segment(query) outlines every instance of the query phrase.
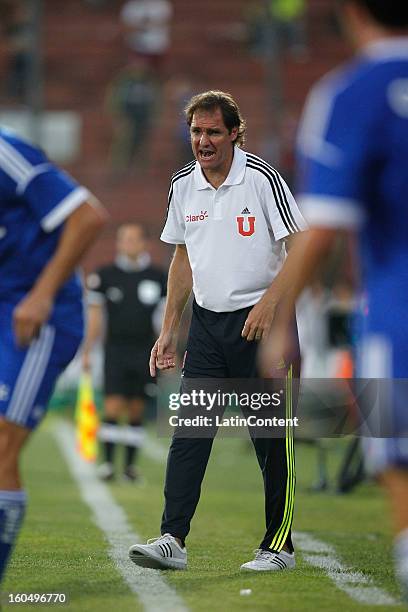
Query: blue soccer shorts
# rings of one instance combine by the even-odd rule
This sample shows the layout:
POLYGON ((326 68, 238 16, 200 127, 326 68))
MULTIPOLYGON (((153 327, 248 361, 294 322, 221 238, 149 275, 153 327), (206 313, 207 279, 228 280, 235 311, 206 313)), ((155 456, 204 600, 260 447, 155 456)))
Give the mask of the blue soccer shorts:
POLYGON ((8 421, 33 430, 39 423, 44 415, 58 377, 76 354, 82 339, 82 333, 73 334, 61 329, 56 325, 47 324, 42 327, 38 338, 33 341, 28 348, 17 347, 12 327, 12 316, 14 305, 0 303, 0 415, 8 421))

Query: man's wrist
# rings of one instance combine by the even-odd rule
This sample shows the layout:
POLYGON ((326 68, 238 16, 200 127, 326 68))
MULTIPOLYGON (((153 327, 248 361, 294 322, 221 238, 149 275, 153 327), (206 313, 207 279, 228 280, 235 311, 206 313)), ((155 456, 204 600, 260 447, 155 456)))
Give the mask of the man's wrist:
POLYGON ((39 279, 33 287, 29 293, 33 297, 39 300, 53 302, 55 298, 58 289, 54 287, 50 284, 39 279))
POLYGON ((274 306, 276 307, 279 302, 280 298, 280 294, 279 296, 275 288, 269 288, 266 292, 263 297, 263 300, 269 304, 270 306, 274 306))
POLYGON ((179 326, 173 327, 175 326, 169 327, 165 326, 167 327, 163 327, 160 333, 160 338, 165 338, 163 337, 169 338, 169 337, 173 338, 178 336, 179 330, 179 326))
POLYGON ((160 335, 169 334, 174 334, 178 332, 180 325, 181 319, 181 315, 172 314, 174 315, 164 317, 161 333, 160 335))

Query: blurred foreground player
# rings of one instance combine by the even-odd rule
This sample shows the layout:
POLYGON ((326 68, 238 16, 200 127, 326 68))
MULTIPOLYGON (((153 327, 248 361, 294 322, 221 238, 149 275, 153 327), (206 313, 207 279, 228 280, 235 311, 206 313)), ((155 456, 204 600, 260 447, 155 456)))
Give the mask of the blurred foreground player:
POLYGON ((5 569, 11 550, 21 525, 26 505, 26 496, 22 488, 19 471, 20 452, 31 431, 36 427, 43 417, 57 377, 74 356, 82 340, 83 326, 82 286, 78 276, 74 271, 82 256, 104 225, 105 213, 93 196, 47 159, 42 151, 8 131, 0 129, 0 579, 5 569))
POLYGON ((114 262, 99 269, 88 277, 88 330, 83 352, 83 367, 88 370, 91 364, 90 353, 96 341, 103 335, 104 317, 106 324, 106 332, 104 340, 104 419, 98 435, 104 446, 104 462, 98 467, 100 477, 108 481, 114 477, 114 456, 117 443, 125 444, 124 478, 131 481, 138 480, 138 473, 134 465, 143 439, 142 421, 146 394, 146 386, 150 381, 148 363, 151 346, 155 338, 154 319, 166 290, 166 280, 164 272, 151 264, 149 255, 146 251, 146 241, 143 227, 135 222, 121 225, 117 234, 117 255, 114 262), (128 421, 128 427, 120 425, 119 421, 124 416, 128 421))
MULTIPOLYGON (((161 333, 152 350, 150 371, 173 369, 181 316, 192 288, 194 293, 193 311, 182 375, 182 389, 186 388, 189 379, 257 379, 257 341, 268 334, 274 310, 286 281, 280 272, 286 256, 286 242, 305 227, 304 221, 286 184, 277 171, 261 159, 243 150, 245 123, 235 102, 228 93, 209 91, 193 97, 186 108, 186 116, 190 131, 192 147, 196 159, 172 176, 167 219, 161 239, 176 246, 169 272, 167 301, 161 333)), ((184 570, 187 565, 185 542, 200 495, 201 487, 212 446, 214 432, 205 438, 182 438, 176 430, 169 452, 165 488, 165 505, 161 527, 162 536, 151 544, 131 546, 130 557, 136 564, 184 570)), ((252 571, 279 571, 296 566, 291 536, 294 504, 295 473, 292 429, 288 427, 280 437, 260 437, 254 432, 250 432, 264 480, 266 530, 254 559, 242 565, 241 569, 252 571)), ((281 378, 290 377, 300 363, 287 357, 281 369, 281 378)), ((287 405, 287 417, 292 407, 287 405)))
MULTIPOLYGON (((359 241, 363 282, 368 301, 368 312, 360 342, 361 363, 358 372, 358 377, 393 380, 390 410, 385 402, 379 406, 382 416, 391 420, 396 438, 376 437, 382 432, 373 432, 373 437, 365 439, 368 468, 380 477, 391 497, 396 526, 395 555, 397 573, 408 595, 408 395, 400 379, 408 379, 408 116, 408 3, 404 0, 349 0, 342 3, 342 16, 345 27, 356 49, 356 58, 343 68, 323 78, 310 94, 299 134, 300 176, 300 201, 312 229, 293 246, 294 254, 288 274, 293 280, 286 304, 291 305, 309 280, 317 262, 325 257, 339 230, 359 232, 359 241)), ((272 352, 276 360, 285 345, 284 330, 286 322, 280 319, 280 342, 270 343, 265 359, 268 365, 272 352)))

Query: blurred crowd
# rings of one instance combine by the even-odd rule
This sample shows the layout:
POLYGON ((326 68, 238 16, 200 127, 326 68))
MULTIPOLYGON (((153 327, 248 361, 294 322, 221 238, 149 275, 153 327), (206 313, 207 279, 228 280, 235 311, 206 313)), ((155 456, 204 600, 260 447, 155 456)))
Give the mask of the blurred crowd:
POLYGON ((306 0, 270 0, 266 2, 253 1, 249 3, 245 15, 246 19, 248 43, 251 52, 257 57, 264 57, 268 52, 268 45, 270 41, 268 34, 268 27, 272 28, 275 39, 275 47, 281 55, 289 52, 297 61, 305 61, 307 54, 307 36, 305 15, 306 11, 306 0))
POLYGON ((6 78, 4 80, 4 93, 9 100, 23 104, 27 102, 27 89, 31 64, 30 42, 31 38, 31 17, 28 3, 24 0, 2 0, 0 4, 2 31, 8 50, 8 58, 6 78))
MULTIPOLYGON (((122 50, 121 64, 112 78, 107 75, 105 94, 105 110, 111 118, 111 142, 106 174, 119 183, 123 177, 142 177, 151 164, 152 133, 160 122, 163 107, 170 103, 173 110, 174 169, 192 159, 189 134, 182 112, 187 101, 202 86, 197 76, 191 73, 169 73, 166 66, 172 47, 175 8, 171 0, 84 0, 84 5, 98 12, 108 10, 116 14, 115 33, 122 50)), ((299 308, 300 329, 304 339, 304 371, 309 376, 330 376, 349 371, 349 349, 352 342, 352 334, 349 328, 349 314, 353 309, 353 283, 350 279, 347 254, 337 284, 317 283, 303 298, 299 308), (302 325, 302 320, 307 320, 308 324, 302 325)), ((210 35, 216 38, 231 41, 240 46, 261 65, 271 56, 268 47, 273 39, 274 51, 282 57, 288 56, 295 62, 309 61, 308 16, 309 3, 303 0, 253 0, 231 17, 230 26, 219 31, 215 28, 210 35)), ((27 87, 31 63, 30 28, 32 17, 28 0, 1 0, 3 35, 8 50, 7 71, 2 85, 4 105, 23 105, 27 103, 27 87)), ((294 172, 294 150, 299 111, 298 104, 286 98, 279 125, 279 160, 269 159, 276 164, 291 187, 296 190, 294 172)))
MULTIPOLYGON (((108 11, 116 15, 114 44, 122 47, 122 59, 114 74, 107 70, 105 110, 111 117, 111 142, 109 158, 109 172, 114 179, 141 174, 150 163, 150 136, 164 106, 169 103, 175 108, 178 120, 173 133, 179 159, 179 165, 190 158, 188 134, 182 120, 182 110, 191 93, 201 88, 200 82, 192 71, 169 72, 166 66, 172 47, 172 34, 175 14, 172 0, 126 0, 122 2, 111 0, 83 0, 84 6, 99 12, 108 11)), ((283 56, 288 52, 295 61, 306 61, 308 57, 307 32, 307 8, 305 0, 252 0, 231 18, 231 25, 219 33, 222 38, 231 39, 262 63, 268 56, 268 46, 273 39, 276 52, 283 56)), ((7 53, 6 72, 2 88, 3 104, 7 107, 25 107, 29 102, 30 75, 33 59, 32 47, 33 3, 23 0, 1 0, 3 39, 7 53)), ((293 138, 297 121, 297 112, 288 100, 281 121, 281 169, 290 182, 293 163, 293 138)), ((218 35, 215 23, 206 34, 210 38, 218 35)))

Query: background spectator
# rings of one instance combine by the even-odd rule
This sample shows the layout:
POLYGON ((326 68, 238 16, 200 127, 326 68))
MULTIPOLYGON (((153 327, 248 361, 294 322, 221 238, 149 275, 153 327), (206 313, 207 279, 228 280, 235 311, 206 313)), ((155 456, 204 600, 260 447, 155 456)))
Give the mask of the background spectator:
POLYGON ((128 0, 123 6, 120 15, 120 19, 123 30, 125 42, 132 55, 136 55, 149 61, 151 65, 154 69, 159 70, 162 66, 163 60, 170 45, 170 23, 173 11, 171 3, 167 0, 128 0))
POLYGON ((146 167, 149 156, 146 144, 150 133, 152 121, 158 102, 158 92, 157 85, 150 68, 145 62, 140 59, 136 59, 121 71, 111 84, 108 91, 108 107, 113 116, 114 123, 113 128, 113 140, 111 150, 111 166, 114 177, 118 178, 129 170, 146 167))
POLYGON ((177 144, 179 160, 179 165, 182 166, 193 159, 191 148, 190 130, 185 118, 184 109, 188 102, 194 94, 193 80, 186 76, 175 76, 166 83, 166 94, 169 100, 174 105, 174 115, 177 119, 174 134, 177 144))
POLYGON ((262 58, 267 54, 267 46, 271 43, 270 38, 272 34, 274 48, 280 53, 290 52, 294 59, 300 60, 305 59, 306 51, 305 6, 305 0, 270 0, 269 5, 259 1, 250 3, 245 13, 247 28, 247 34, 249 47, 254 56, 262 58), (268 29, 272 28, 272 33, 268 29))
POLYGON ((30 43, 30 13, 25 2, 19 1, 12 3, 4 3, 1 8, 4 13, 5 32, 8 44, 9 51, 8 72, 6 78, 6 94, 18 103, 25 103, 27 100, 27 84, 31 64, 30 43))
POLYGON ((287 50, 297 59, 303 59, 306 52, 306 36, 304 15, 305 13, 305 0, 271 0, 270 5, 271 14, 275 24, 279 45, 281 50, 287 50))

